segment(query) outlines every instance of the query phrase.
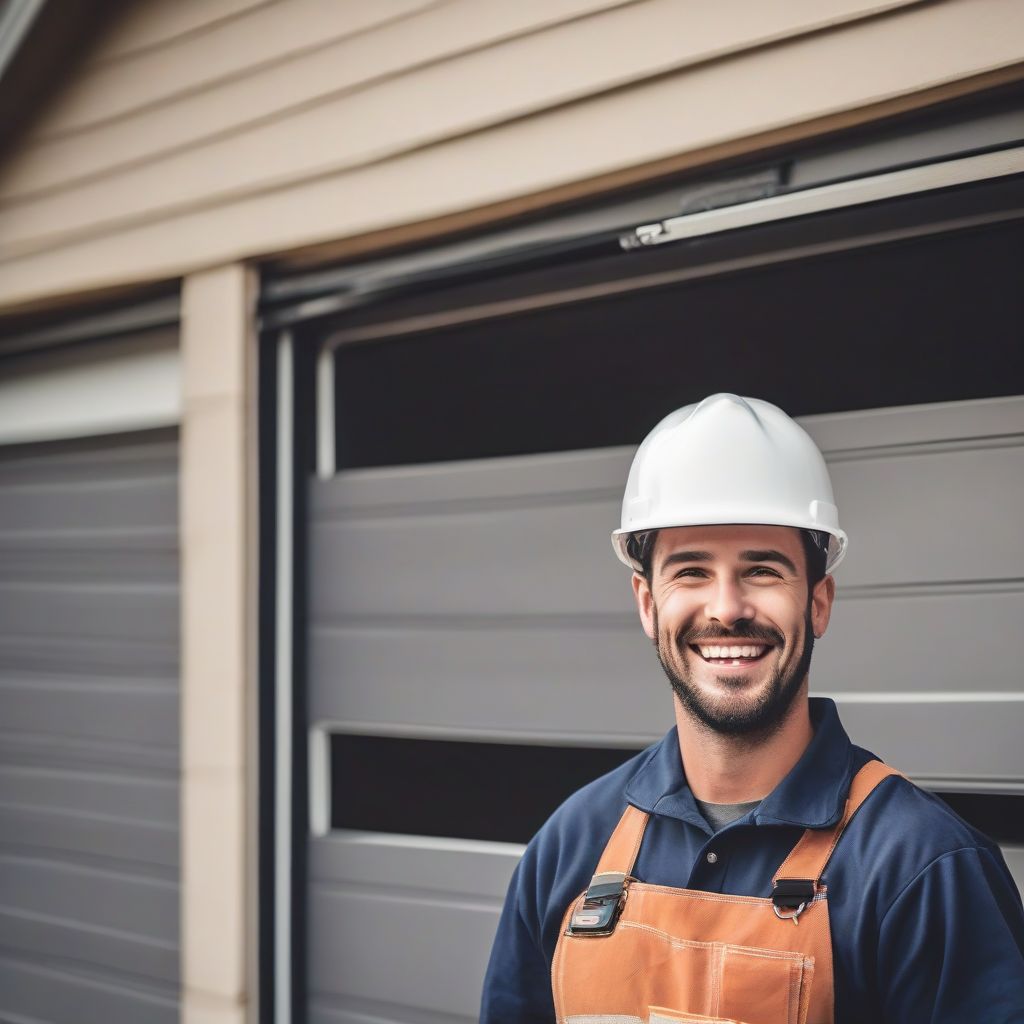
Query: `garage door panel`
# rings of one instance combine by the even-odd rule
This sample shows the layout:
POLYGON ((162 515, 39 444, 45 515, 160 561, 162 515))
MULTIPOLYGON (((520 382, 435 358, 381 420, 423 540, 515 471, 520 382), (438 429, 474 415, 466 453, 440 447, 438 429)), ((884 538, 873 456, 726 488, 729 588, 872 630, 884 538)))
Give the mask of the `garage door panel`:
POLYGON ((401 1005, 382 999, 371 1000, 315 993, 308 999, 306 1017, 310 1024, 464 1024, 476 1024, 479 1017, 458 1015, 448 1012, 438 1012, 401 1005))
POLYGON ((0 577, 4 580, 80 582, 104 581, 145 582, 157 578, 173 577, 176 571, 177 539, 172 529, 141 529, 131 530, 71 530, 58 533, 30 532, 18 533, 16 540, 5 543, 0 535, 0 577))
POLYGON ((395 514, 411 507, 422 513, 442 512, 456 504, 487 511, 536 501, 551 503, 588 494, 595 502, 621 502, 621 492, 635 448, 625 447, 505 457, 498 459, 468 459, 455 462, 346 471, 330 481, 316 481, 310 494, 310 514, 313 520, 355 518, 395 514))
POLYGON ((892 700, 877 705, 839 700, 839 709, 845 728, 858 744, 869 749, 920 783, 941 791, 945 788, 975 788, 983 792, 992 782, 1024 789, 1024 761, 1021 756, 1020 738, 1024 733, 1024 699, 981 701, 969 698, 953 702, 935 699, 916 701, 892 700))
MULTIPOLYGON (((640 748, 662 735, 673 722, 669 686, 637 621, 628 575, 609 547, 632 450, 618 448, 462 463, 353 471, 310 483, 309 726, 385 736, 640 748)), ((1019 736, 1024 732, 1024 699, 1013 641, 1024 618, 1024 552, 1017 525, 1024 502, 1024 400, 1014 398, 811 417, 806 424, 826 453, 851 551, 836 575, 840 593, 828 635, 816 646, 811 692, 835 696, 852 738, 933 789, 1024 792, 1019 736)), ((503 884, 491 899, 476 885, 454 892, 441 868, 411 867, 384 848, 352 851, 335 832, 309 842, 311 1019, 326 1021, 420 1020, 404 1007, 418 1005, 429 1024, 446 1014, 473 1017, 503 884), (374 964, 393 948, 410 987, 396 989, 374 964), (438 977, 450 980, 453 961, 474 984, 445 992, 431 988, 438 977), (468 933, 478 948, 462 949, 468 933)), ((339 777, 313 770, 316 827, 328 827, 323 781, 339 777)))
POLYGON ((177 871, 179 863, 179 841, 176 825, 101 818, 93 814, 74 814, 0 805, 0 835, 6 837, 0 845, 21 852, 37 850, 49 855, 84 855, 89 858, 104 858, 143 865, 154 865, 177 871))
POLYGON ((176 642, 178 631, 178 588, 171 584, 102 585, 98 584, 6 584, 0 585, 0 628, 3 632, 39 636, 51 631, 70 636, 118 642, 122 639, 137 642, 141 640, 168 641, 168 632, 176 642))
POLYGON ((87 950, 89 961, 103 968, 173 985, 178 983, 178 956, 176 944, 134 934, 120 934, 94 929, 72 921, 60 921, 12 911, 0 911, 0 932, 5 938, 5 944, 38 963, 52 957, 69 962, 80 961, 87 950))
POLYGON ((1024 897, 1024 846, 1018 846, 1002 846, 1002 852, 1008 867, 1016 882, 1018 888, 1024 897))
POLYGON ((72 772, 0 763, 0 805, 45 808, 55 812, 63 811, 129 819, 135 822, 170 825, 177 823, 179 797, 176 785, 166 779, 147 778, 139 773, 130 778, 109 774, 88 772, 82 769, 72 772))
POLYGON ((119 678, 140 674, 167 679, 176 678, 178 670, 178 649, 168 637, 150 639, 120 639, 115 645, 99 637, 69 636, 43 632, 35 635, 0 635, 0 661, 5 671, 60 675, 73 677, 79 673, 89 676, 100 675, 107 678, 119 678))
POLYGON ((51 485, 17 485, 7 488, 4 499, 3 530, 20 530, 61 529, 73 524, 76 528, 107 529, 119 527, 131 528, 143 524, 151 526, 174 526, 176 522, 177 480, 172 474, 138 479, 83 481, 69 487, 62 483, 51 485))
POLYGON ((974 447, 956 451, 932 452, 927 450, 888 457, 884 449, 870 458, 838 462, 830 468, 843 526, 852 537, 850 554, 839 570, 843 586, 873 585, 1024 578, 1024 545, 1020 544, 1019 514, 1024 505, 1024 445, 1019 442, 990 448, 974 447))
POLYGON ((630 610, 632 597, 615 562, 609 539, 615 513, 612 502, 594 503, 587 499, 576 502, 435 515, 350 520, 317 524, 311 542, 317 556, 311 568, 311 595, 316 621, 354 615, 401 615, 406 614, 459 615, 556 614, 569 609, 578 614, 605 614, 630 610), (359 588, 337 586, 342 579, 360 580, 359 588))
MULTIPOLYGON (((510 508, 502 504, 490 510, 458 511, 459 495, 449 493, 447 511, 425 511, 415 505, 380 516, 314 520, 312 528, 311 603, 314 624, 334 623, 357 616, 558 614, 567 610, 584 615, 619 614, 632 608, 631 594, 618 564, 611 556, 608 538, 618 519, 618 502, 585 494, 572 501, 562 493, 556 502, 537 501, 510 508), (358 586, 343 586, 344 580, 358 580, 358 586)), ((893 457, 880 448, 869 457, 838 461, 832 467, 837 498, 851 543, 850 556, 840 569, 842 586, 881 586, 1024 578, 1024 549, 1017 541, 1014 518, 1005 512, 1024 506, 1024 445, 1000 443, 1000 447, 936 452, 926 449, 893 457), (986 535, 983 545, 969 539, 980 530, 986 535)), ((364 471, 357 480, 316 482, 313 489, 354 488, 372 478, 364 471)), ((529 480, 529 468, 521 458, 507 475, 529 480)), ((420 466, 415 481, 425 488, 429 472, 420 466)))
POLYGON ((815 645, 812 680, 832 691, 851 692, 893 691, 932 692, 996 691, 1012 693, 1021 691, 1019 656, 1013 639, 1024 619, 1024 590, 956 593, 932 592, 870 597, 848 594, 841 587, 826 636, 815 645))
POLYGON ((177 1022, 179 979, 179 641, 177 439, 171 430, 0 447, 0 935, 0 1020, 177 1022))
POLYGON ((408 879, 419 890, 432 893, 442 899, 444 895, 495 900, 503 900, 510 877, 523 851, 523 846, 505 843, 433 840, 414 836, 399 836, 365 832, 340 831, 311 844, 309 865, 313 875, 328 884, 374 887, 395 886, 395 879, 408 879))
POLYGON ((61 860, 45 860, 40 857, 29 858, 0 853, 0 898, 4 907, 15 912, 25 912, 89 924, 95 927, 173 942, 178 938, 176 873, 164 871, 165 878, 146 877, 121 870, 101 870, 61 860))
POLYGON ((480 985, 500 913, 503 898, 488 901, 447 899, 424 896, 404 890, 370 892, 314 886, 311 894, 310 935, 311 998, 332 994, 371 1001, 385 992, 390 1003, 475 1019, 479 1008, 480 985))
MULTIPOLYGON (((405 629, 400 628, 316 630, 312 634, 311 669, 315 678, 326 681, 311 694, 310 720, 367 726, 435 729, 446 726, 495 734, 637 739, 646 743, 661 735, 670 720, 669 689, 651 647, 633 614, 601 628, 405 629), (617 713, 610 722, 607 701, 616 701, 617 713), (624 685, 629 687, 629 701, 621 700, 624 685)), ((1024 617, 1024 593, 959 594, 929 593, 870 600, 841 594, 827 636, 816 645, 813 680, 828 692, 863 693, 905 691, 914 693, 996 691, 1012 694, 1020 690, 1016 653, 1010 640, 1024 617), (908 637, 936 637, 933 643, 908 642, 908 637)))
POLYGON ((146 743, 173 748, 177 741, 180 714, 178 694, 173 686, 158 687, 147 681, 133 687, 122 682, 111 683, 76 681, 70 684, 60 684, 18 677, 5 683, 0 691, 4 703, 4 730, 97 740, 118 740, 127 736, 137 743, 146 743))
POLYGON ((649 642, 636 623, 628 619, 614 627, 546 629, 517 628, 460 630, 452 628, 323 631, 314 634, 311 658, 315 677, 331 683, 317 688, 311 698, 310 720, 379 727, 385 733, 389 726, 466 729, 489 735, 577 736, 637 739, 643 744, 664 732, 671 720, 670 690, 649 642), (608 700, 624 705, 613 719, 607 714, 608 700), (629 687, 629 701, 622 701, 623 687, 629 687))
POLYGON ((53 1021, 62 1024, 76 1024, 83 1021, 144 1021, 148 1024, 177 1024, 179 1016, 177 993, 168 986, 165 996, 142 990, 133 976, 113 972, 95 971, 90 974, 82 974, 73 959, 70 964, 54 959, 51 965, 44 966, 0 955, 0 992, 4 993, 5 1010, 17 1021, 53 1021), (82 1009, 87 1007, 88 1017, 84 1017, 82 1009))

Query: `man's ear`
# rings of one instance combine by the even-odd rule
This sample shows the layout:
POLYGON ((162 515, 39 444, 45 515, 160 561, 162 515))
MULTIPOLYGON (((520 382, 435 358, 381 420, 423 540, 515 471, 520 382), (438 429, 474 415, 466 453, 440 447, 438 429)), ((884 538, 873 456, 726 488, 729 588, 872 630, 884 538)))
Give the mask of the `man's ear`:
POLYGON ((829 622, 835 594, 835 581, 831 575, 826 575, 814 586, 811 596, 811 624, 815 638, 821 638, 827 629, 829 622))
POLYGON ((652 641, 656 641, 654 617, 654 603, 650 585, 645 577, 638 572, 634 572, 632 579, 632 585, 642 626, 647 637, 652 641))

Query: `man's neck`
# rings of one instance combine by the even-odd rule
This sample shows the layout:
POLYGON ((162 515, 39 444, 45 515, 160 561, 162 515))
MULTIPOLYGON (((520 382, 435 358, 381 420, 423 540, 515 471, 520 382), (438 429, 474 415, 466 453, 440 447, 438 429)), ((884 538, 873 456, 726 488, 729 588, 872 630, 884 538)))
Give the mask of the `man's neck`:
POLYGON ((686 712, 677 701, 675 706, 680 752, 686 777, 695 798, 708 803, 729 804, 760 800, 769 794, 797 763, 813 737, 806 690, 794 701, 790 713, 779 728, 769 736, 755 742, 746 737, 729 737, 713 732, 686 712))

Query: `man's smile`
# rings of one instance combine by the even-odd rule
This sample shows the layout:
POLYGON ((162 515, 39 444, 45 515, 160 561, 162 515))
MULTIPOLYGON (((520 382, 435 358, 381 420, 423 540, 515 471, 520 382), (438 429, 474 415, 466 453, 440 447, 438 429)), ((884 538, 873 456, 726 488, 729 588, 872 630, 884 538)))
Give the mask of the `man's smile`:
POLYGON ((753 664, 763 659, 772 649, 772 645, 756 644, 731 644, 722 643, 718 644, 689 644, 690 648, 709 664, 717 666, 745 666, 753 664))

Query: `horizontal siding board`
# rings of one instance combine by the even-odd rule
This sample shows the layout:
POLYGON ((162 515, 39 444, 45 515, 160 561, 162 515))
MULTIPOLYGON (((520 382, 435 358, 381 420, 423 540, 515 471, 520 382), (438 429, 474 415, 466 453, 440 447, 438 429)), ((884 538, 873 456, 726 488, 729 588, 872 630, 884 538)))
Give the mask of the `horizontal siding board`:
POLYGON ((278 0, 176 0, 176 3, 154 3, 131 5, 103 38, 90 56, 89 67, 131 57, 151 48, 177 43, 182 37, 204 30, 217 23, 245 14, 255 8, 278 2, 278 0))
POLYGON ((235 135, 269 121, 286 118, 307 107, 426 65, 451 59, 460 53, 486 47, 520 33, 536 31, 548 24, 621 4, 624 0, 531 0, 512 5, 444 4, 418 5, 411 16, 378 25, 371 33, 323 40, 316 48, 252 67, 248 72, 212 83, 199 90, 186 90, 145 111, 91 124, 85 131, 49 135, 41 123, 42 137, 31 137, 0 180, 0 202, 65 188, 71 183, 139 163, 152 162, 183 149, 198 149, 225 134, 235 135))
MULTIPOLYGON (((691 9, 673 0, 654 0, 608 14, 591 41, 587 38, 590 22, 578 23, 431 66, 294 112, 288 116, 208 140, 202 147, 184 149, 153 163, 137 163, 107 175, 38 197, 5 203, 2 222, 4 247, 13 256, 102 230, 104 224, 143 219, 202 201, 203 205, 288 182, 363 166, 587 98, 643 78, 736 50, 764 44, 788 33, 777 26, 779 10, 748 0, 746 15, 738 19, 731 9, 715 8, 718 16, 695 19, 691 9), (545 75, 521 75, 522 67, 545 66, 545 75), (736 40, 737 26, 750 24, 752 37, 736 40), (569 52, 589 55, 587 59, 564 60, 569 52), (713 29, 712 39, 703 41, 703 26, 713 29), (660 46, 664 52, 659 62, 652 51, 660 46), (661 10, 660 16, 645 17, 645 12, 661 10)), ((829 5, 800 0, 800 20, 792 32, 814 30, 833 21, 829 5), (828 11, 816 22, 810 12, 824 6, 828 11)))
MULTIPOLYGON (((145 178, 162 174, 165 192, 180 185, 179 202, 195 192, 196 168, 204 168, 207 189, 234 188, 291 175, 358 165, 581 99, 640 80, 914 2, 866 3, 861 0, 798 0, 781 10, 748 0, 699 13, 675 0, 648 0, 644 3, 600 4, 596 15, 538 29, 535 5, 512 5, 504 12, 481 5, 449 4, 318 52, 185 97, 185 104, 203 103, 193 119, 177 103, 139 117, 97 127, 87 138, 57 139, 27 151, 0 183, 0 203, 27 204, 33 225, 44 207, 55 217, 110 194, 110 175, 122 181, 118 194, 146 200, 145 178), (544 75, 518 75, 524 67, 545 67, 544 75), (249 151, 262 157, 255 166, 245 155, 249 151), (332 130, 335 125, 356 126, 346 133, 332 130)), ((122 86, 117 96, 124 103, 139 94, 122 86)))
POLYGON ((131 114, 186 92, 200 91, 220 80, 244 74, 263 65, 319 47, 327 41, 366 31, 392 18, 404 16, 427 5, 427 0, 383 0, 375 4, 324 2, 320 0, 289 0, 252 9, 248 16, 210 25, 206 31, 179 38, 178 43, 112 63, 99 64, 66 92, 38 128, 42 136, 81 130, 89 125, 131 114))
POLYGON ((108 871, 57 860, 44 860, 38 856, 31 859, 0 853, 0 906, 16 912, 25 912, 82 923, 95 927, 173 942, 178 940, 177 883, 163 879, 131 875, 122 870, 108 871))
POLYGON ((55 1021, 79 1024, 85 1021, 144 1021, 148 1024, 177 1024, 179 1017, 177 998, 171 994, 159 995, 145 991, 114 976, 25 962, 0 954, 0 991, 3 995, 4 1009, 0 1012, 12 1014, 15 1023, 55 1021), (83 1017, 83 1008, 88 1008, 89 1018, 83 1017))
POLYGON ((507 215, 565 199, 746 153, 756 146, 777 145, 880 116, 878 105, 892 113, 1021 77, 1022 67, 1012 27, 1022 12, 1011 0, 927 4, 859 23, 848 32, 825 32, 745 53, 741 59, 708 62, 681 74, 659 76, 586 102, 570 104, 341 173, 321 168, 317 175, 269 184, 259 191, 214 198, 201 189, 191 207, 106 223, 98 235, 75 237, 67 233, 6 262, 0 286, 0 306, 22 304, 60 289, 70 291, 176 276, 196 268, 403 227, 405 241, 428 231, 433 218, 455 217, 462 227, 494 218, 494 203, 507 215), (862 70, 867 62, 875 69, 871 94, 866 94, 862 70), (409 189, 408 181, 431 181, 431 189, 409 189), (510 161, 509 153, 530 152, 530 161, 510 161), (699 98, 717 96, 713 110, 699 98), (578 141, 572 148, 561 144, 567 136, 578 141))
POLYGON ((140 980, 149 979, 172 986, 177 984, 179 968, 179 954, 175 943, 164 943, 138 936, 91 928, 81 923, 0 909, 0 933, 4 938, 3 947, 18 950, 23 957, 36 962, 45 962, 52 958, 70 963, 88 961, 103 970, 136 977, 140 980))

